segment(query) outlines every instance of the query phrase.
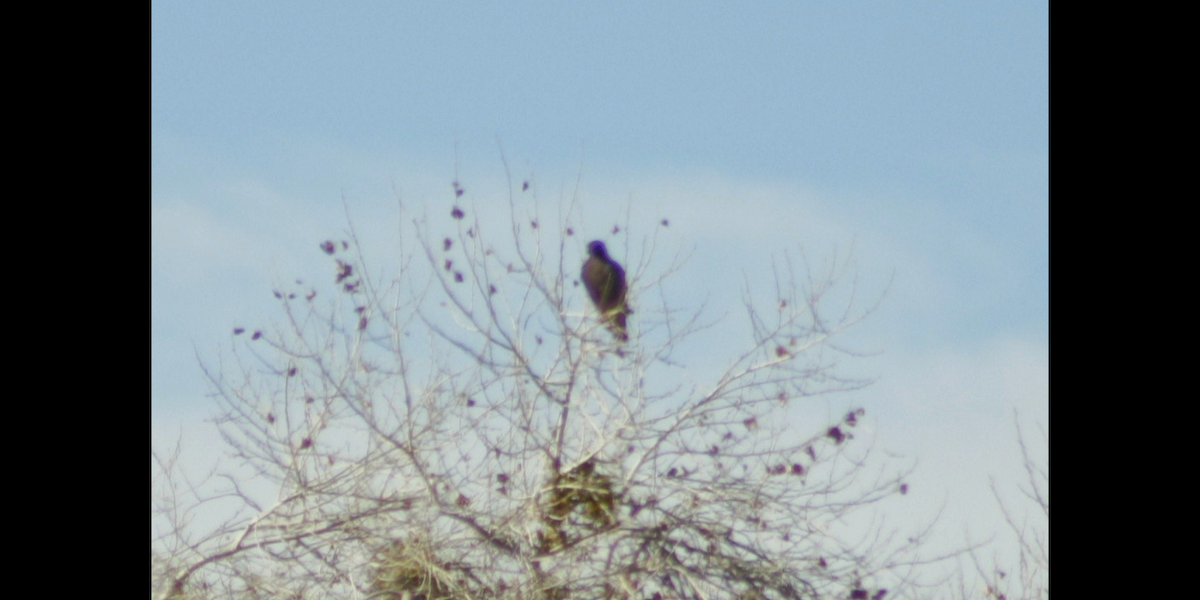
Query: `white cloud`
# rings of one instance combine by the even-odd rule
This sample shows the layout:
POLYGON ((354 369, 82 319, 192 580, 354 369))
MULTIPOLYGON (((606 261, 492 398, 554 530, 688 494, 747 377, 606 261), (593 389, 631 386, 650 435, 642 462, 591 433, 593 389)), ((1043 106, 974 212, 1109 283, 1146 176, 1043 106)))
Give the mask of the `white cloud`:
POLYGON ((163 202, 151 208, 151 243, 152 263, 171 262, 186 259, 198 265, 231 264, 237 262, 247 255, 256 244, 247 233, 225 223, 211 211, 179 199, 163 202))
POLYGON ((1016 498, 1018 486, 1027 486, 1013 413, 1016 409, 1032 461, 1049 469, 1048 446, 1037 426, 1049 431, 1049 350, 1047 342, 1011 336, 1000 336, 964 347, 945 347, 912 354, 890 353, 878 359, 881 379, 867 394, 868 415, 875 415, 881 447, 919 464, 908 499, 914 518, 931 518, 945 505, 941 521, 940 543, 949 548, 965 542, 965 530, 977 542, 999 533, 997 550, 1004 556, 1014 556, 1015 548, 1006 536, 1003 518, 990 486, 993 479, 1006 498, 1016 498))

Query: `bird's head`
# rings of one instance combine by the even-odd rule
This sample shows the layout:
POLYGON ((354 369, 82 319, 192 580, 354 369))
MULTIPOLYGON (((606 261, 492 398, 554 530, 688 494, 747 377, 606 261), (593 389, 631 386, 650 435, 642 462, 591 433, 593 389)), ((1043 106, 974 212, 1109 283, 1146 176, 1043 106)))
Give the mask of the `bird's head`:
POLYGON ((605 243, 599 240, 594 240, 588 244, 588 251, 591 256, 603 259, 608 259, 605 243))
POLYGON ((603 259, 607 259, 607 254, 605 245, 602 241, 596 240, 588 243, 588 251, 591 256, 603 259))

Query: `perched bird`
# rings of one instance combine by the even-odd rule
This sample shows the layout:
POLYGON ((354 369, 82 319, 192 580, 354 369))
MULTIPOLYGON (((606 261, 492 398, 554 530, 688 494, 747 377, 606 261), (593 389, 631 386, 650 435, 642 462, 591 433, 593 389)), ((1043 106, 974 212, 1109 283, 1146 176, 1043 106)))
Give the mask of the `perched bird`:
POLYGON ((581 278, 593 302, 601 314, 602 319, 607 322, 609 328, 617 339, 623 341, 628 340, 626 328, 627 315, 632 313, 626 302, 627 288, 623 268, 609 257, 603 241, 596 240, 589 243, 588 250, 590 256, 585 262, 582 269, 581 278))

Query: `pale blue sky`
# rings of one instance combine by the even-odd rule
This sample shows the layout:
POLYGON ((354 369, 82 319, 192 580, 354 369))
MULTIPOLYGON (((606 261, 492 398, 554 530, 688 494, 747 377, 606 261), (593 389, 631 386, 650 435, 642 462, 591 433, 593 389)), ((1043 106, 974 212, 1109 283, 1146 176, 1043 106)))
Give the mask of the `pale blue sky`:
MULTIPOLYGON (((771 253, 803 249, 817 258, 851 246, 866 289, 891 288, 878 313, 856 330, 854 340, 878 354, 854 368, 881 378, 875 387, 843 401, 867 406, 880 450, 919 461, 912 512, 929 513, 945 502, 949 535, 960 538, 964 521, 982 535, 996 525, 986 477, 1014 478, 1019 471, 1011 414, 1015 407, 1035 439, 1034 422, 1048 426, 1049 318, 1049 2, 1004 3, 926 2, 435 2, 153 2, 151 23, 152 342, 151 405, 156 443, 186 423, 193 436, 208 408, 195 354, 212 358, 228 346, 230 329, 272 319, 271 284, 301 275, 320 277, 328 267, 315 244, 344 230, 342 200, 383 239, 394 215, 395 189, 414 204, 444 202, 456 168, 470 194, 503 196, 498 139, 517 178, 532 178, 546 207, 573 191, 577 175, 590 237, 603 237, 631 202, 637 215, 670 217, 672 243, 695 250, 692 267, 738 280, 769 275, 771 253)), ((716 290, 710 303, 716 315, 739 310, 738 293, 716 290)))

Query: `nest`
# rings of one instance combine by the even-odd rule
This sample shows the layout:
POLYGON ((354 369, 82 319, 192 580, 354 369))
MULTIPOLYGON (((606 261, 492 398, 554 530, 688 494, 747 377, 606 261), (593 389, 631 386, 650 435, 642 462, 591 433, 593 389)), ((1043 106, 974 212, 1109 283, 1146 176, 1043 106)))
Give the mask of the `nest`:
POLYGON ((543 493, 547 500, 543 512, 543 531, 540 535, 540 550, 544 553, 549 553, 568 545, 570 536, 577 540, 584 535, 616 526, 615 508, 618 500, 611 478, 596 471, 595 459, 589 459, 569 471, 556 473, 551 483, 543 493))

